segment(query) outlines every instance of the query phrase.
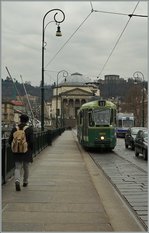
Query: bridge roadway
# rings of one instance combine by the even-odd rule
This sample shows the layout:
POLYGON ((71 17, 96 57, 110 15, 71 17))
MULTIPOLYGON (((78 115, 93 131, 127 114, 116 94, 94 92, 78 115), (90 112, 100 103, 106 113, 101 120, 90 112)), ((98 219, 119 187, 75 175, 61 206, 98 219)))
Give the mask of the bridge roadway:
POLYGON ((52 146, 48 147, 38 155, 30 166, 30 177, 28 187, 21 187, 21 192, 16 192, 13 178, 2 187, 2 232, 30 232, 48 232, 52 231, 67 232, 88 231, 95 232, 93 231, 103 232, 105 231, 110 232, 114 231, 119 232, 137 232, 144 231, 126 205, 115 190, 108 181, 102 172, 94 163, 88 154, 78 144, 74 130, 70 131, 66 131, 53 142, 52 146))

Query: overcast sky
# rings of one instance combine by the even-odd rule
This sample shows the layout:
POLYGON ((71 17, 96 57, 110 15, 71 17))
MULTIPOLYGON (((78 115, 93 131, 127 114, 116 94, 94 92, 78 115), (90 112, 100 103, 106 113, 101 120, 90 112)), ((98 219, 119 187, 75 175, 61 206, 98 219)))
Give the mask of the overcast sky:
MULTIPOLYGON (((131 14, 134 10, 138 2, 136 1, 96 1, 92 2, 88 1, 1 1, 2 22, 1 26, 2 31, 1 35, 2 41, 2 70, 1 75, 4 80, 8 75, 5 67, 8 67, 12 77, 21 82, 20 75, 22 75, 24 81, 30 81, 32 85, 39 86, 41 79, 41 58, 42 36, 42 20, 46 12, 54 8, 60 8, 65 14, 65 19, 61 24, 62 37, 56 37, 55 34, 57 27, 54 21, 49 23, 45 30, 45 40, 46 44, 45 57, 45 84, 52 84, 56 79, 57 73, 62 70, 66 70, 70 73, 78 72, 88 77, 92 78, 92 80, 97 80, 97 76, 104 80, 104 75, 111 74, 116 74, 125 79, 132 77, 134 72, 141 71, 144 75, 144 77, 147 81, 147 45, 148 39, 147 34, 148 22, 148 18, 144 17, 131 17, 130 22, 127 14, 131 14), (128 22, 128 24, 119 41, 117 40, 128 22), (91 12, 91 9, 104 12, 91 12), (105 13, 105 12, 122 13, 118 14, 105 13), (79 27, 86 18, 86 20, 79 29, 79 27)), ((148 5, 147 1, 140 1, 134 13, 135 14, 147 15, 148 5)), ((54 13, 50 12, 46 17, 45 21, 45 25, 49 22, 54 20, 54 13)), ((61 20, 61 14, 59 13, 56 19, 61 20)))

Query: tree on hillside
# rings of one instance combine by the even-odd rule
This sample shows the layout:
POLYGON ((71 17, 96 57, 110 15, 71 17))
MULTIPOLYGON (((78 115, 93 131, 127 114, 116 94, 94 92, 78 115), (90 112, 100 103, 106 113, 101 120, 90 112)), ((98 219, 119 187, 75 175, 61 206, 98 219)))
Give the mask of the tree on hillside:
MULTIPOLYGON (((125 110, 126 112, 130 112, 134 113, 134 114, 136 121, 136 126, 141 126, 142 110, 142 88, 138 85, 136 85, 132 87, 128 90, 127 95, 125 101, 125 110)), ((145 94, 145 100, 146 98, 146 92, 145 94)), ((124 109, 123 110, 124 112, 124 109)))

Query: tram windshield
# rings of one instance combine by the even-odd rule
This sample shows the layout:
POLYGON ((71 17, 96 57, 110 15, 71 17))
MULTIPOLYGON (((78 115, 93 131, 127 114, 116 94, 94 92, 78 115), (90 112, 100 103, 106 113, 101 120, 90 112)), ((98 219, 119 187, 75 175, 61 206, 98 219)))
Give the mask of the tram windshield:
POLYGON ((111 116, 110 112, 111 113, 110 109, 97 109, 93 110, 93 119, 95 123, 95 125, 109 125, 110 123, 110 114, 111 116))
POLYGON ((122 127, 133 127, 134 125, 134 120, 127 119, 123 119, 118 121, 119 125, 117 126, 122 127))

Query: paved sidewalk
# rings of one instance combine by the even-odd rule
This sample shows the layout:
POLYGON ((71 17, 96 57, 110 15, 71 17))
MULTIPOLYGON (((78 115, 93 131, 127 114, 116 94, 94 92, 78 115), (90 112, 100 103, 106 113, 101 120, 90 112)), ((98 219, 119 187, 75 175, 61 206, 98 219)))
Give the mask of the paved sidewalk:
POLYGON ((72 131, 65 131, 62 135, 58 137, 52 145, 47 148, 36 157, 33 164, 30 167, 30 173, 29 186, 21 188, 21 192, 15 192, 14 180, 12 180, 2 187, 2 202, 3 206, 2 219, 2 231, 19 232, 28 231, 33 232, 39 232, 43 231, 47 232, 52 231, 58 231, 62 232, 71 231, 98 231, 100 232, 105 231, 109 232, 113 230, 100 198, 97 192, 90 176, 83 158, 79 149, 74 139, 72 131))

